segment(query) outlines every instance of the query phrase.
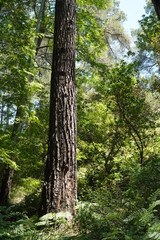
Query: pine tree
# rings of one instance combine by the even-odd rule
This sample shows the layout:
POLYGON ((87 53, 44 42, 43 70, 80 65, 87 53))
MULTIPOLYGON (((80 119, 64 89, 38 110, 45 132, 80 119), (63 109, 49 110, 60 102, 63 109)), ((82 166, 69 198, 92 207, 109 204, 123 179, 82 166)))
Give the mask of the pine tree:
POLYGON ((50 212, 68 211, 73 212, 76 204, 77 193, 76 172, 76 98, 75 75, 75 31, 76 27, 75 23, 76 7, 76 0, 57 0, 55 8, 55 19, 54 42, 52 73, 51 82, 50 105, 49 141, 48 152, 48 156, 46 164, 44 185, 42 192, 42 201, 40 214, 44 214, 50 212))

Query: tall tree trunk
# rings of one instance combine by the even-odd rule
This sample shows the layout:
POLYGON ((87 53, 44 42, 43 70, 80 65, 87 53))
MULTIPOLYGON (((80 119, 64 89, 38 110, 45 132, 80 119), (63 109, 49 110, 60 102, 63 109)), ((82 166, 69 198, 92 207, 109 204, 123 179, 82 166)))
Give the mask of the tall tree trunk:
POLYGON ((77 132, 76 125, 76 97, 75 74, 75 28, 76 0, 57 0, 55 8, 55 19, 54 44, 52 70, 51 82, 50 103, 49 141, 48 156, 46 164, 44 184, 42 192, 42 200, 41 204, 40 215, 50 212, 69 211, 74 212, 77 199, 77 188, 76 165, 76 136, 77 132))

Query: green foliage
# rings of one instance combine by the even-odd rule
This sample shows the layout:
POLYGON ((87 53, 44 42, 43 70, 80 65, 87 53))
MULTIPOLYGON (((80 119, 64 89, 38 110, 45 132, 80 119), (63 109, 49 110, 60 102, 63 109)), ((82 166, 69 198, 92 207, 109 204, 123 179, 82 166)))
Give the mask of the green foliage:
POLYGON ((14 153, 8 151, 8 154, 6 150, 7 149, 1 148, 0 151, 0 161, 4 164, 10 166, 12 169, 17 170, 19 169, 15 161, 11 160, 11 159, 10 155, 14 153))
POLYGON ((102 55, 102 51, 105 50, 106 46, 104 40, 103 24, 97 16, 96 12, 97 10, 95 1, 94 3, 94 7, 95 8, 86 6, 78 8, 77 11, 77 52, 78 50, 77 57, 77 61, 82 63, 83 65, 83 61, 87 63, 89 65, 95 65, 97 57, 103 56, 102 55))
MULTIPOLYGON (((139 169, 138 161, 145 164, 145 162, 151 155, 159 152, 157 146, 160 144, 156 134, 156 120, 158 116, 153 106, 156 105, 156 99, 152 98, 148 102, 148 97, 151 93, 148 89, 147 91, 140 85, 141 81, 138 77, 135 77, 136 69, 136 65, 127 64, 123 61, 110 70, 107 71, 105 78, 97 78, 94 84, 94 88, 91 87, 87 93, 81 93, 78 104, 78 130, 79 134, 78 143, 78 154, 77 158, 79 167, 78 180, 79 192, 78 192, 80 200, 87 200, 89 197, 88 193, 102 186, 104 181, 110 186, 111 185, 121 184, 124 189, 128 188, 129 180, 134 171, 137 171, 137 175, 142 176, 143 173, 139 169), (152 100, 152 106, 150 105, 152 100), (153 136, 153 130, 155 135, 153 136)), ((138 176, 134 176, 138 181, 143 182, 144 174, 141 180, 138 176)), ((133 195, 135 190, 127 189, 128 192, 132 192, 133 195)), ((147 171, 146 178, 149 176, 147 171)), ((145 167, 142 168, 144 171, 145 167)))
POLYGON ((8 239, 27 240, 29 239, 38 240, 42 239, 46 240, 59 239, 63 239, 64 234, 62 234, 62 230, 64 232, 68 230, 68 225, 66 221, 66 214, 61 214, 57 215, 52 213, 42 216, 39 220, 36 215, 29 219, 27 215, 22 210, 24 206, 17 206, 13 205, 7 208, 5 207, 0 207, 0 239, 8 239), (59 232, 59 228, 60 230, 61 232, 59 232))
POLYGON ((100 0, 95 0, 97 1, 89 0, 86 1, 82 0, 78 0, 77 3, 79 5, 82 7, 83 6, 87 6, 92 7, 94 6, 98 9, 104 9, 109 5, 113 2, 112 1, 104 0, 106 1, 100 0))
POLYGON ((39 220, 36 224, 37 227, 42 228, 51 227, 55 229, 57 229, 61 226, 63 226, 61 225, 67 226, 67 213, 59 212, 61 213, 49 213, 39 218, 39 220))
MULTIPOLYGON (((29 177, 24 179, 22 177, 21 179, 21 183, 19 180, 18 185, 16 184, 13 185, 12 192, 10 197, 10 201, 13 203, 21 203, 25 202, 25 207, 26 211, 32 211, 27 208, 31 208, 34 212, 36 211, 37 213, 38 209, 40 196, 39 190, 40 191, 41 184, 39 180, 34 178, 29 177)), ((16 177, 18 178, 19 176, 17 173, 16 177)))
POLYGON ((30 15, 28 11, 29 8, 27 4, 21 4, 17 1, 11 1, 8 3, 4 3, 0 13, 1 17, 0 28, 1 26, 1 37, 0 41, 1 49, 1 53, 0 57, 1 61, 1 91, 8 94, 8 101, 10 101, 10 104, 20 105, 23 98, 25 98, 28 91, 28 87, 27 85, 28 81, 28 77, 32 75, 33 69, 34 43, 33 39, 34 35, 33 27, 33 20, 30 20, 30 15))
POLYGON ((106 201, 104 206, 102 202, 103 196, 102 194, 101 194, 99 203, 83 203, 81 207, 79 208, 79 212, 75 220, 77 223, 81 232, 85 235, 85 239, 97 239, 101 240, 112 239, 123 239, 124 236, 123 231, 122 221, 123 211, 119 209, 117 204, 117 211, 110 208, 106 203, 106 201))
POLYGON ((142 20, 139 21, 140 25, 140 27, 137 32, 137 39, 136 44, 138 48, 138 58, 137 56, 135 57, 139 59, 140 66, 138 67, 143 70, 148 74, 154 73, 159 74, 157 70, 158 70, 159 63, 160 59, 160 49, 159 44, 160 34, 159 36, 160 28, 160 24, 158 20, 156 14, 154 9, 153 11, 153 6, 150 6, 150 2, 147 3, 146 12, 147 14, 143 16, 142 20))
MULTIPOLYGON (((0 209, 0 239, 28 239, 30 235, 31 236, 35 236, 34 235, 35 230, 33 228, 33 224, 31 220, 24 214, 26 213, 22 213, 18 211, 17 211, 15 206, 8 207, 10 208, 2 207, 0 209)), ((30 238, 33 239, 35 238, 30 238)))
POLYGON ((154 239, 159 239, 160 234, 159 226, 160 220, 159 216, 160 208, 160 199, 159 182, 160 178, 159 173, 159 160, 156 156, 152 159, 148 160, 144 166, 138 169, 136 164, 131 166, 124 171, 123 168, 118 170, 122 173, 121 180, 116 182, 115 186, 113 179, 111 186, 108 181, 103 181, 102 185, 99 189, 92 191, 89 190, 90 202, 81 204, 78 210, 78 214, 76 218, 76 223, 78 224, 82 239, 100 239, 98 240, 107 239, 127 239, 125 240, 133 239, 145 240, 154 239))

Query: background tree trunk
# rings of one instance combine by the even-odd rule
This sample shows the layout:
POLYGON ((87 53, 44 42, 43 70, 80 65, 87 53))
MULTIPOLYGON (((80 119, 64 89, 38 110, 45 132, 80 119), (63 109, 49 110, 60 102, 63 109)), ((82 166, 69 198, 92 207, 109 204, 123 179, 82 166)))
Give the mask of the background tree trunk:
POLYGON ((1 105, 1 123, 0 121, 1 127, 3 127, 3 113, 4 107, 3 96, 2 94, 1 105))
POLYGON ((77 188, 76 165, 76 136, 77 132, 76 125, 76 97, 75 74, 75 28, 76 0, 57 0, 55 8, 55 20, 54 43, 51 83, 50 104, 49 143, 48 150, 48 156, 46 164, 44 185, 42 192, 42 201, 40 215, 50 212, 69 211, 74 213, 77 197, 77 188))
POLYGON ((9 167, 5 170, 3 177, 1 186, 0 197, 0 205, 5 206, 8 204, 9 198, 11 192, 12 182, 14 171, 14 170, 9 167))

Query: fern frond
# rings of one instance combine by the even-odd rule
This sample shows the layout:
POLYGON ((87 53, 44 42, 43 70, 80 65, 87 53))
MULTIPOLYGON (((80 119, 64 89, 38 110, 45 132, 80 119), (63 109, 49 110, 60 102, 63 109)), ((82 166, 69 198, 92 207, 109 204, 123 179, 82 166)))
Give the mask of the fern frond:
POLYGON ((159 196, 160 198, 160 188, 158 188, 154 193, 153 192, 149 198, 150 203, 151 202, 156 201, 159 196))

